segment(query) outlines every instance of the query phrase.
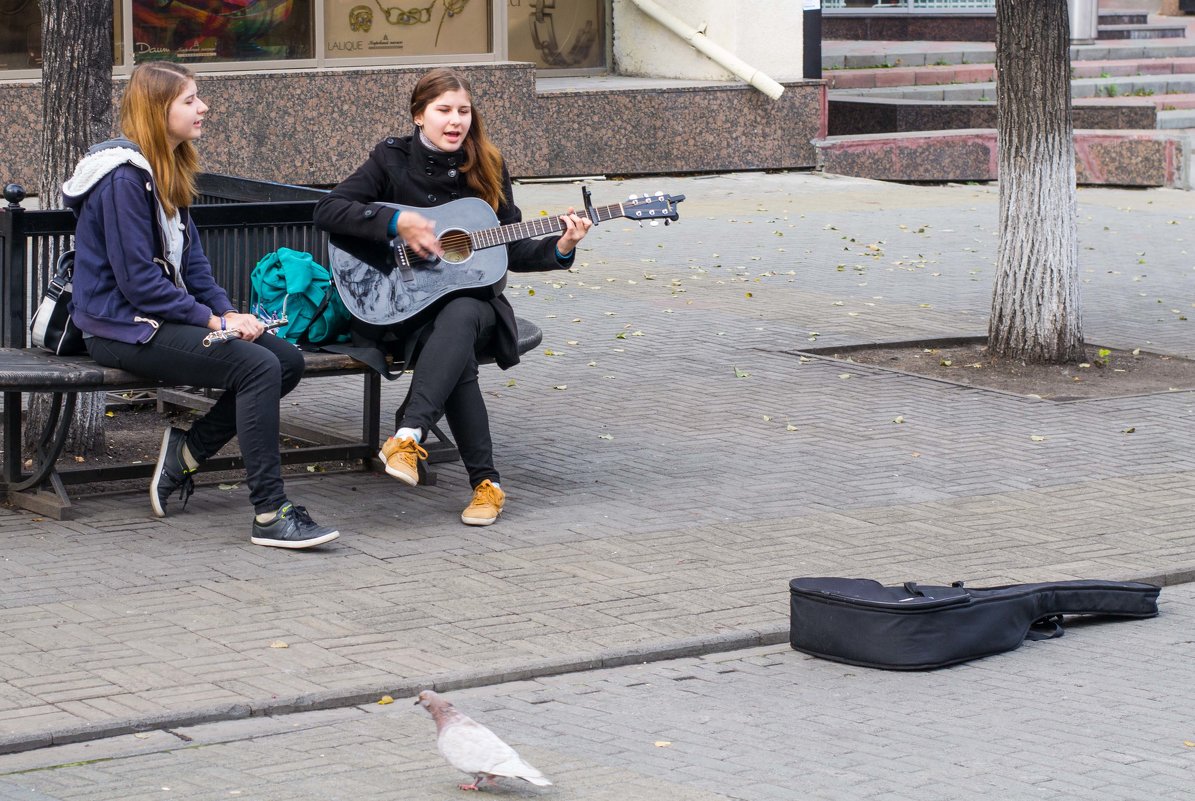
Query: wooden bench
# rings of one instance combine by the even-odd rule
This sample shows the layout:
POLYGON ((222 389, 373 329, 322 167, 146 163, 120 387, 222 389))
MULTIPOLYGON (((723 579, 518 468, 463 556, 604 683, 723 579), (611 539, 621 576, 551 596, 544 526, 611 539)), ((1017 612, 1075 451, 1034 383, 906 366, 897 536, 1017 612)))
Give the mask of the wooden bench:
MULTIPOLYGON (((204 408, 213 401, 122 370, 100 366, 86 356, 59 357, 28 345, 28 317, 44 290, 54 255, 69 247, 75 224, 74 214, 60 210, 25 210, 19 206, 25 191, 12 183, 3 190, 8 207, 0 207, 0 308, 3 314, 0 330, 0 390, 3 394, 3 456, 0 460, 0 492, 14 505, 58 520, 70 516, 72 508, 66 485, 151 477, 153 462, 85 467, 59 465, 78 392, 155 388, 173 404, 204 408), (32 468, 24 469, 23 393, 51 393, 52 402, 45 428, 34 438, 32 468)), ((248 308, 251 270, 260 257, 282 246, 325 255, 327 237, 315 228, 311 216, 321 191, 223 176, 203 175, 200 182, 201 198, 191 211, 217 279, 240 309, 248 308)), ((306 377, 358 375, 362 377, 362 426, 359 438, 348 440, 333 432, 320 432, 315 444, 281 450, 284 464, 330 461, 359 462, 363 469, 375 468, 380 438, 381 376, 360 362, 340 354, 305 352, 306 377)), ((454 444, 436 427, 428 448, 431 463, 459 459, 454 444)), ((535 324, 519 318, 519 353, 536 348, 543 334, 535 324)), ((205 470, 240 469, 244 464, 239 456, 213 458, 204 463, 205 470)))

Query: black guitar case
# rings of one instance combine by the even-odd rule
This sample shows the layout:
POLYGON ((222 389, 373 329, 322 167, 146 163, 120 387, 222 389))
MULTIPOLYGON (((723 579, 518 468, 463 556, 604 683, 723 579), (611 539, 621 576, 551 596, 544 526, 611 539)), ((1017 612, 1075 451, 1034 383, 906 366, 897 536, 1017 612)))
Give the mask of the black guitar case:
POLYGON ((807 577, 790 580, 791 619, 790 642, 793 649, 810 655, 861 666, 900 670, 932 669, 1012 650, 1026 639, 1046 639, 1062 635, 1061 620, 1063 615, 1102 615, 1135 618, 1156 617, 1159 587, 1145 583, 1080 580, 967 589, 960 581, 948 586, 917 585, 911 581, 901 586, 886 586, 869 579, 807 577))

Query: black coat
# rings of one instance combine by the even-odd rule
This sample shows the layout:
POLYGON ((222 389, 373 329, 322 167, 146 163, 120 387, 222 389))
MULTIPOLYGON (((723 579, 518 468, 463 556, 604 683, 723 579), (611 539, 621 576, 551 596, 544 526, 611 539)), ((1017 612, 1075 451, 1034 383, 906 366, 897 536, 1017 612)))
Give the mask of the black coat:
MULTIPOLYGON (((389 225, 394 210, 380 204, 393 203, 418 207, 437 206, 460 198, 477 196, 458 170, 464 154, 429 151, 416 136, 390 137, 376 145, 366 162, 318 202, 315 211, 315 224, 332 235, 337 246, 368 262, 383 264, 389 259, 389 225)), ((558 235, 508 243, 508 268, 513 271, 539 271, 567 268, 572 262, 563 264, 555 257, 558 235)), ((517 332, 513 309, 503 294, 491 299, 500 322, 498 334, 492 348, 496 362, 504 369, 518 363, 517 332)), ((500 223, 504 225, 523 221, 521 211, 514 203, 511 179, 503 165, 503 200, 496 213, 500 223)))

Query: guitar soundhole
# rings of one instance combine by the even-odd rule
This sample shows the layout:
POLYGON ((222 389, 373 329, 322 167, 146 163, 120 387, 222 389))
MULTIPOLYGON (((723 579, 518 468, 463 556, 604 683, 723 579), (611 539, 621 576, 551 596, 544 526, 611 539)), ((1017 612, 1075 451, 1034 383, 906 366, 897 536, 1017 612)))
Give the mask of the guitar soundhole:
POLYGON ((439 240, 444 252, 441 260, 453 264, 461 264, 468 260, 473 254, 472 245, 468 232, 449 229, 441 236, 439 240))

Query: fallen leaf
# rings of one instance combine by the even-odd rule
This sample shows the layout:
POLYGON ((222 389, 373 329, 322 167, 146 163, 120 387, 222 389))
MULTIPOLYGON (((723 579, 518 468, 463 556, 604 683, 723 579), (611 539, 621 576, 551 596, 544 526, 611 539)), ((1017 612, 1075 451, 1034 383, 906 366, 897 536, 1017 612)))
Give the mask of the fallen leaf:
POLYGON ((768 415, 763 415, 762 417, 765 422, 770 422, 772 418, 768 415))
POLYGON ((147 739, 151 737, 151 733, 145 732, 134 732, 134 737, 138 739, 147 739))
POLYGON ((555 385, 552 389, 559 390, 565 390, 567 389, 567 385, 561 384, 563 385, 555 385))
POLYGON ((239 488, 239 483, 222 483, 218 485, 218 489, 226 491, 230 491, 239 488))
POLYGON ((786 424, 786 430, 792 432, 790 431, 794 431, 798 430, 796 426, 792 424, 788 424, 787 426, 786 424))
POLYGON ((655 741, 654 745, 659 748, 670 747, 673 743, 670 741, 664 741, 655 741))
POLYGON ((270 643, 269 647, 273 649, 284 649, 289 648, 288 643, 278 640, 270 643))
POLYGON ((386 705, 394 703, 394 699, 389 695, 384 695, 376 702, 380 705, 386 705))
POLYGON ((612 440, 614 439, 613 435, 607 434, 602 434, 598 436, 599 439, 608 440, 612 440))
POLYGON ((517 385, 515 379, 509 379, 506 384, 507 387, 514 387, 517 385))
POLYGON ((1030 435, 1031 441, 1036 442, 1041 442, 1046 441, 1047 437, 1040 435, 1030 435))
POLYGON ((841 373, 837 375, 841 379, 845 380, 850 378, 852 374, 846 373, 841 373))
POLYGON ((1135 427, 1129 427, 1123 431, 1123 433, 1128 434, 1136 433, 1135 432, 1135 427))
POLYGON ((734 369, 734 374, 736 378, 745 378, 750 376, 749 372, 741 369, 736 366, 734 369))
POLYGON ((901 424, 905 422, 903 416, 899 415, 898 416, 894 418, 892 422, 897 424, 901 424))

